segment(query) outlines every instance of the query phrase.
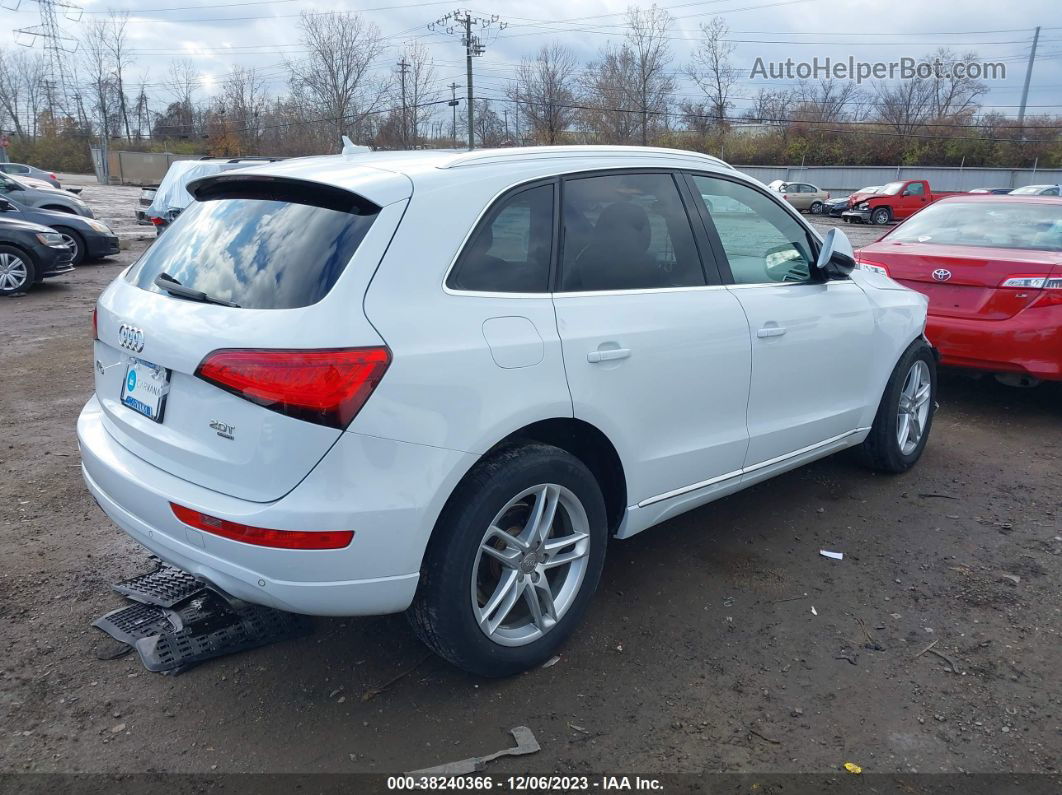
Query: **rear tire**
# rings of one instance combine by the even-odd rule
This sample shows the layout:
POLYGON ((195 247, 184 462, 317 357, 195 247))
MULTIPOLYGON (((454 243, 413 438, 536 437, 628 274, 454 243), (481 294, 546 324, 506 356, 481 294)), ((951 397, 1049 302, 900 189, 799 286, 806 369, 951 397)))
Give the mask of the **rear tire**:
POLYGON ((928 343, 920 338, 910 345, 896 364, 885 389, 869 435, 859 449, 860 457, 865 465, 877 471, 897 474, 907 471, 918 461, 927 443, 936 407, 935 403, 937 378, 935 357, 928 343))
POLYGON ((32 259, 27 253, 16 247, 8 245, 0 245, 0 296, 9 296, 27 292, 36 280, 36 268, 32 259))
POLYGON ((822 214, 823 208, 823 203, 819 201, 816 201, 811 204, 810 209, 810 213, 814 215, 818 215, 822 214))
POLYGON ((416 635, 437 654, 470 673, 492 677, 508 676, 539 665, 551 657, 578 624, 599 582, 608 538, 603 494, 593 475, 581 461, 560 448, 534 442, 507 448, 478 463, 457 487, 440 516, 425 555, 417 593, 407 615, 416 635), (539 505, 550 521, 536 521, 539 505))

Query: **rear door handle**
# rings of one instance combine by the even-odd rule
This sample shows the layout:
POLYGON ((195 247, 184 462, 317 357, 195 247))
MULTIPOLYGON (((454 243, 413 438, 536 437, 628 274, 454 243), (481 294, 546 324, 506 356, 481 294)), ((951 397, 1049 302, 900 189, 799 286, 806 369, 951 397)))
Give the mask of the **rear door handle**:
POLYGON ((760 338, 776 337, 784 335, 787 330, 785 327, 773 326, 765 326, 757 331, 757 336, 760 338))
POLYGON ((629 357, 631 352, 630 349, 620 348, 614 349, 607 349, 588 352, 587 357, 588 363, 597 363, 605 361, 624 359, 629 357))

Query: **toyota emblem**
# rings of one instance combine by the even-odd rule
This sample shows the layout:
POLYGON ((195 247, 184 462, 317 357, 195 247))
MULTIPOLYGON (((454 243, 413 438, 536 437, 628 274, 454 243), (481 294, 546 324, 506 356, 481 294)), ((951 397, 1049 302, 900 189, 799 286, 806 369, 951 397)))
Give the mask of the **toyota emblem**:
POLYGON ((932 278, 937 281, 942 282, 949 280, 953 274, 949 270, 941 268, 933 270, 932 274, 932 278))
POLYGON ((145 338, 142 330, 127 324, 122 324, 119 329, 119 342, 121 347, 136 353, 142 352, 144 348, 145 338))

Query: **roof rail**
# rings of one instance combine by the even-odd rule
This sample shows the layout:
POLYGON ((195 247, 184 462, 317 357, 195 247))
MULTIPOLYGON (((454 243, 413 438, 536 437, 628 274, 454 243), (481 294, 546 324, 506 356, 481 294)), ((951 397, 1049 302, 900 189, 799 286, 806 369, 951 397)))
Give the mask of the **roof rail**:
POLYGON ((654 147, 589 145, 567 145, 561 146, 520 147, 479 150, 458 155, 439 167, 444 168, 454 168, 473 165, 528 159, 543 159, 577 157, 615 157, 619 155, 651 155, 704 161, 723 168, 734 170, 730 164, 718 157, 694 151, 654 147))

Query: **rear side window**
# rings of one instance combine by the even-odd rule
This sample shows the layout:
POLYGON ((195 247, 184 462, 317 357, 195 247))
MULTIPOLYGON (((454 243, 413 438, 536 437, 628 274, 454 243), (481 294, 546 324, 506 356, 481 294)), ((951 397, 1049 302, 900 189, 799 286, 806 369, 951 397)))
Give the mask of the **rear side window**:
POLYGON ((564 226, 564 239, 561 272, 561 291, 600 291, 697 286, 705 285, 705 278, 689 221, 673 177, 668 174, 644 173, 577 178, 565 181, 562 214, 564 226))
POLYGON ((142 289, 161 293, 153 280, 164 272, 182 285, 249 309, 289 309, 311 305, 322 299, 334 286, 377 216, 379 208, 346 191, 272 184, 259 188, 246 186, 214 189, 186 209, 131 269, 126 279, 142 289))
POLYGON ((447 286, 454 290, 506 293, 547 293, 553 236, 554 186, 546 183, 511 195, 493 208, 468 241, 447 281, 447 286))

